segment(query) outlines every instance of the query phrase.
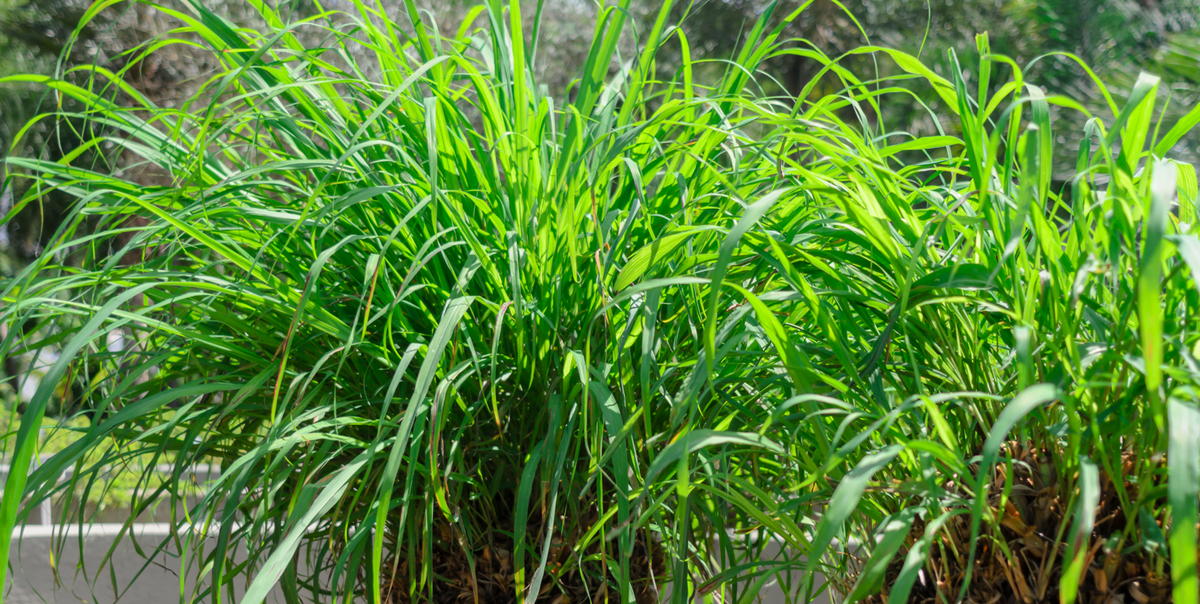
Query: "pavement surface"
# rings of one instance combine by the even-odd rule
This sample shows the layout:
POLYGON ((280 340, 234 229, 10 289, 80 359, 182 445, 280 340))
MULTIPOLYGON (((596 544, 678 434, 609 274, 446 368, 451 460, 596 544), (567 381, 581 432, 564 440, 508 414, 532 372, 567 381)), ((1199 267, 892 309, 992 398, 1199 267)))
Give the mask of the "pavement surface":
MULTIPOLYGON (((124 539, 113 547, 116 525, 98 525, 109 530, 93 529, 85 535, 81 567, 78 533, 73 530, 64 537, 44 526, 29 526, 22 537, 13 537, 10 553, 10 580, 6 581, 4 602, 8 604, 117 604, 171 604, 179 602, 179 559, 163 552, 150 561, 138 552, 132 540, 124 539), (105 560, 112 548, 111 570, 105 560)), ((165 529, 159 525, 135 525, 143 528, 137 540, 147 555, 162 541, 165 529)), ((781 587, 771 582, 760 593, 762 604, 784 604, 787 600, 781 587)), ((268 603, 284 603, 282 593, 277 589, 266 598, 268 603)), ((191 594, 195 583, 194 576, 184 578, 183 582, 191 594)), ((813 604, 829 604, 828 594, 822 593, 813 604)), ((240 600, 245 585, 235 591, 235 597, 240 600)))
MULTIPOLYGON (((145 556, 154 552, 166 535, 165 528, 158 525, 134 525, 142 529, 135 539, 124 538, 114 546, 116 526, 99 525, 83 536, 82 560, 79 535, 74 526, 64 537, 60 529, 52 533, 47 526, 27 526, 23 536, 12 538, 10 553, 10 579, 6 582, 4 603, 9 604, 114 604, 118 602, 133 604, 171 604, 179 602, 180 584, 180 559, 164 550, 148 560, 145 556)), ((284 603, 278 589, 267 598, 268 603, 284 603)), ((189 593, 193 593, 195 574, 182 581, 189 593)), ((235 597, 239 599, 245 591, 244 586, 235 589, 235 597)))

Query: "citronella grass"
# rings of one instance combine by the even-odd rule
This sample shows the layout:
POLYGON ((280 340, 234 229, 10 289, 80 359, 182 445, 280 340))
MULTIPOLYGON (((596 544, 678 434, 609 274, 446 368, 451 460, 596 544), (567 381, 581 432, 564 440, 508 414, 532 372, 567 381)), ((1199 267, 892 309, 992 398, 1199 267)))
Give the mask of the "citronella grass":
MULTIPOLYGON (((279 582, 290 599, 404 601, 451 597, 646 601, 669 579, 676 603, 695 596, 749 602, 774 577, 799 599, 812 594, 814 570, 858 580, 838 586, 858 598, 884 589, 900 603, 952 559, 968 573, 979 553, 1020 564, 1000 528, 1019 471, 992 480, 1030 442, 1052 457, 1060 506, 1076 523, 1050 539, 1068 543, 1054 577, 1065 601, 1094 538, 1144 550, 1152 570, 1176 572, 1174 600, 1194 602, 1196 463, 1186 436, 1195 420, 1195 283, 1186 261, 1196 262, 1194 170, 1163 158, 1200 112, 1164 133, 1154 128, 1154 78, 1144 77, 1114 123, 1089 122, 1069 196, 1051 189, 1052 107, 1080 110, 1070 99, 1048 97, 981 40, 980 90, 1003 72, 1010 80, 993 98, 974 95, 960 76, 946 81, 903 52, 861 49, 930 84, 960 123, 952 134, 912 138, 867 120, 904 81, 861 81, 810 47, 781 40, 771 4, 718 83, 696 82, 687 59, 671 81, 652 79, 656 48, 688 41, 666 23, 669 2, 636 56, 610 75, 627 6, 602 10, 585 70, 566 99, 538 88, 528 67, 537 53, 518 6, 487 5, 452 40, 436 36, 410 7, 411 37, 370 8, 288 24, 263 6, 263 31, 237 30, 196 2, 175 16, 225 67, 180 111, 153 107, 99 68, 88 88, 42 79, 55 92, 79 99, 113 144, 169 174, 171 186, 150 186, 57 162, 10 158, 10 169, 33 181, 21 204, 54 187, 80 199, 52 249, 4 288, 3 320, 12 326, 2 349, 54 347, 62 354, 31 403, 16 443, 18 468, 29 463, 30 434, 60 380, 83 380, 96 416, 87 434, 29 477, 14 471, 5 489, 40 499, 63 489, 52 477, 104 441, 122 444, 113 455, 220 461, 224 471, 186 521, 210 529, 216 547, 187 540, 187 564, 206 573, 197 596, 219 601, 241 577, 254 604, 279 582), (821 81, 837 83, 834 95, 763 98, 755 93, 756 65, 782 52, 803 53, 827 66, 821 81), (1130 522, 1110 535, 1082 502, 1098 501, 1103 471, 1130 522), (299 28, 326 28, 329 44, 307 49, 291 34, 299 28), (868 549, 865 566, 829 549, 835 539, 868 549), (120 328, 138 343, 120 351, 106 350, 104 333, 120 328), (475 569, 509 568, 499 583, 480 581, 475 569), (762 560, 769 537, 785 545, 777 558, 762 560), (357 65, 346 48, 367 49, 375 60, 357 65), (451 561, 461 576, 436 576, 451 561), (250 562, 231 562, 239 546, 250 562)), ((29 513, 7 496, 0 513, 5 533, 29 513)), ((938 584, 945 602, 969 591, 961 572, 938 584)), ((183 498, 169 487, 134 504, 183 498)))

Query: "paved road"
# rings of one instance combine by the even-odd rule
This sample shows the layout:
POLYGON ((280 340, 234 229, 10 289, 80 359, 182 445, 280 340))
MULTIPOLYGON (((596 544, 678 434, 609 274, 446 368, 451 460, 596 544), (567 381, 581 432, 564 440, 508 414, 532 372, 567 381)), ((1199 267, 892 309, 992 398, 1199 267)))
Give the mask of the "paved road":
MULTIPOLYGON (((112 556, 112 571, 100 566, 113 543, 113 537, 97 530, 84 538, 84 575, 77 572, 80 560, 77 534, 71 533, 65 541, 50 538, 46 527, 30 526, 22 539, 13 538, 11 553, 13 576, 6 588, 5 603, 10 604, 114 604, 118 602, 134 604, 171 604, 179 601, 179 560, 161 552, 150 564, 139 553, 128 538, 117 544, 112 556), (58 563, 59 581, 57 588, 51 562, 51 546, 55 545, 55 558, 60 555, 56 544, 63 545, 58 563), (100 580, 89 584, 84 577, 95 578, 98 569, 103 571, 100 580)), ((138 525, 148 528, 138 540, 147 554, 162 541, 161 532, 156 533, 154 525, 138 525)), ((783 604, 786 600, 779 586, 773 584, 765 587, 761 593, 763 604, 783 604)), ((284 603, 278 588, 266 601, 270 603, 284 603)), ((829 597, 823 593, 813 604, 829 604, 829 597)), ((190 593, 195 581, 189 578, 184 582, 190 593)), ((236 595, 239 599, 245 589, 237 589, 236 595)))

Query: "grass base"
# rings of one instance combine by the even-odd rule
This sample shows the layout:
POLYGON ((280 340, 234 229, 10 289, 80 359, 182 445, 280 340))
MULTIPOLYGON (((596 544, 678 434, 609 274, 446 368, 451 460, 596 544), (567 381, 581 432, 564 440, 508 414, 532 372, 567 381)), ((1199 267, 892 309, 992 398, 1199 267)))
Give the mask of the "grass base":
MULTIPOLYGON (((908 603, 943 603, 956 601, 965 579, 970 547, 975 547, 975 559, 966 601, 984 604, 1061 602, 1062 579, 1068 560, 1067 536, 1070 532, 1073 506, 1057 465, 1063 454, 1029 445, 1010 443, 1005 447, 1012 456, 1012 465, 1002 464, 995 468, 988 504, 999 521, 1000 529, 971 542, 970 516, 963 514, 952 519, 951 526, 940 534, 929 554, 929 560, 913 585, 908 603), (1010 482, 1006 475, 1010 466, 1013 475, 1010 482)), ((1079 577, 1077 602, 1103 604, 1164 604, 1171 601, 1170 563, 1163 557, 1153 557, 1139 547, 1126 547, 1122 537, 1136 520, 1125 518, 1119 492, 1110 476, 1101 473, 1101 489, 1093 529, 1084 548, 1083 571, 1079 577)), ((900 575, 906 556, 898 554, 889 567, 885 585, 891 586, 900 575)), ((915 523, 908 539, 908 550, 925 534, 925 523, 915 523)), ((1123 480, 1124 496, 1136 500, 1139 496, 1138 484, 1123 480)), ((1127 454, 1122 461, 1122 476, 1132 476, 1136 460, 1127 454)), ((874 604, 888 603, 889 595, 887 588, 882 592, 863 601, 874 604)), ((1161 535, 1163 528, 1154 519, 1142 519, 1152 523, 1161 535)))
MULTIPOLYGON (((512 539, 506 531, 490 531, 474 545, 464 546, 460 534, 449 525, 442 523, 432 536, 429 571, 432 579, 421 588, 410 590, 416 583, 411 576, 407 551, 386 562, 385 571, 396 569, 383 588, 383 604, 459 604, 468 603, 491 604, 518 604, 517 574, 512 539)), ((616 591, 617 581, 612 571, 618 568, 614 543, 607 543, 605 556, 597 542, 579 552, 559 539, 551 548, 543 582, 535 601, 539 604, 560 604, 619 601, 616 591), (601 577, 601 559, 609 560, 609 572, 601 577)), ((657 604, 666 572, 665 551, 661 545, 648 531, 638 531, 632 556, 629 562, 632 589, 637 604, 657 604)), ((528 526, 528 540, 540 544, 544 538, 539 523, 528 526)), ((538 562, 526 559, 524 576, 526 587, 537 568, 538 562)), ((417 574, 421 572, 422 552, 416 552, 417 574)))

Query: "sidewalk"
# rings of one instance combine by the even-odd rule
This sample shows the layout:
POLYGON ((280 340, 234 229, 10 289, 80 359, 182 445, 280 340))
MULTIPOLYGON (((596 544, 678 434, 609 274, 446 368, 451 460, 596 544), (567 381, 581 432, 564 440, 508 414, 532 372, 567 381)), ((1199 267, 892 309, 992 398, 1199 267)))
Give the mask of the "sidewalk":
MULTIPOLYGON (((64 539, 59 533, 51 537, 47 526, 28 526, 23 537, 12 539, 10 578, 6 587, 5 604, 113 604, 117 602, 133 604, 170 604, 179 602, 180 580, 178 573, 180 560, 163 552, 148 562, 137 550, 132 539, 127 536, 115 548, 110 561, 101 566, 113 545, 114 535, 119 526, 99 525, 84 537, 83 569, 79 568, 79 536, 74 530, 64 539), (59 576, 57 589, 51 562, 53 545, 59 576)), ((145 554, 149 554, 161 543, 166 533, 157 525, 137 525, 141 528, 136 539, 145 554)), ((284 600, 278 588, 266 602, 282 604, 284 600)), ((196 582, 190 578, 185 582, 189 592, 196 582)), ((234 591, 238 598, 245 592, 243 585, 234 591)))
MULTIPOLYGON (((137 552, 131 539, 124 538, 112 555, 112 574, 100 565, 113 543, 113 535, 120 525, 97 525, 85 538, 84 572, 76 574, 79 561, 78 535, 72 531, 64 541, 60 536, 50 537, 49 526, 28 526, 22 539, 13 538, 11 552, 13 573, 5 600, 6 604, 113 604, 118 602, 133 604, 170 604, 179 602, 179 559, 160 553, 150 564, 137 552), (62 545, 61 557, 58 562, 61 585, 57 590, 51 566, 51 544, 62 545), (90 587, 84 577, 95 579, 98 569, 101 578, 90 587), (115 573, 116 588, 112 587, 112 578, 115 573)), ((158 546, 166 532, 163 525, 143 524, 137 542, 147 554, 158 546)), ((783 604, 787 601, 779 586, 772 584, 760 591, 762 604, 783 604)), ((277 587, 265 602, 283 604, 282 591, 277 587)), ((830 599, 827 593, 822 593, 813 604, 829 604, 830 599)), ((245 590, 244 579, 234 593, 239 599, 245 590)), ((189 593, 194 585, 194 579, 186 582, 189 593)))

